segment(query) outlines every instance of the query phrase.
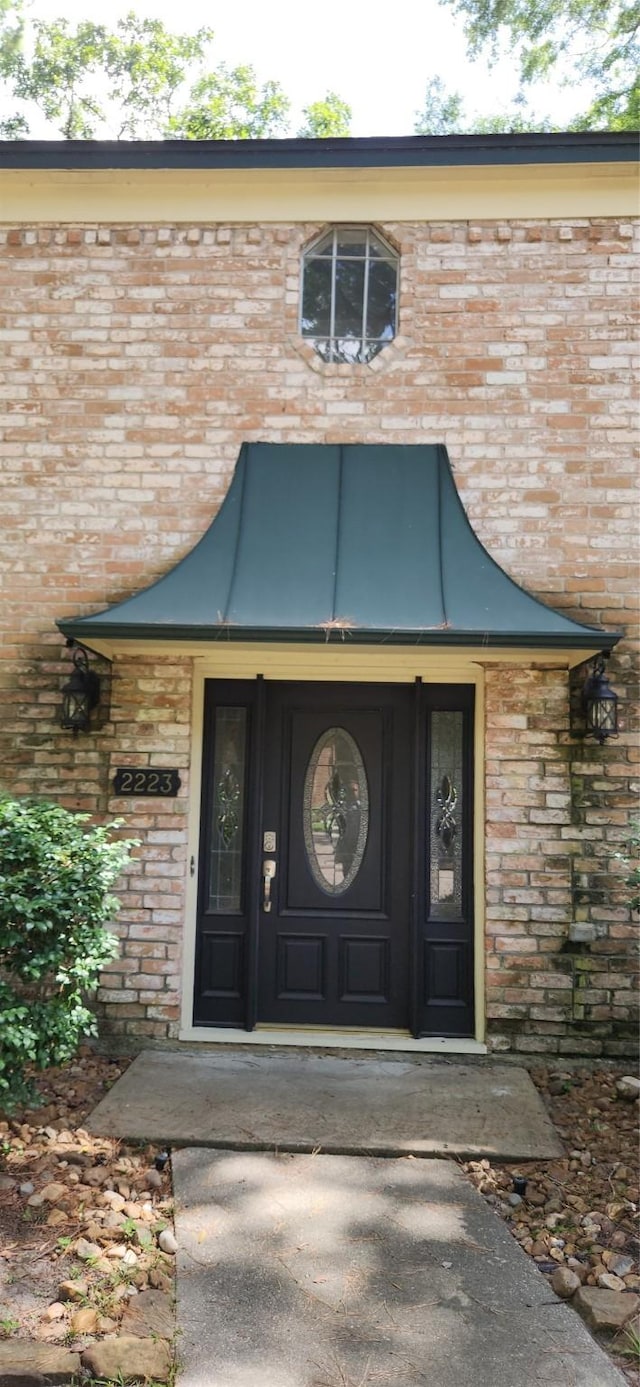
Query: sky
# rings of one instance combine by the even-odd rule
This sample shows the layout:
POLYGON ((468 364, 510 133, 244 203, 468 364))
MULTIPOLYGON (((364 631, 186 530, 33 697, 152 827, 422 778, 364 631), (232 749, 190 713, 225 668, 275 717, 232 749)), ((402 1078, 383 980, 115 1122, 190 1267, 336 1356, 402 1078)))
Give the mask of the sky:
MULTIPOLYGON (((111 24, 131 9, 144 16, 161 18, 172 30, 192 31, 205 24, 216 34, 214 57, 217 62, 252 64, 261 80, 280 80, 294 107, 292 129, 295 133, 303 105, 333 90, 353 107, 353 136, 413 134, 416 113, 422 108, 427 80, 439 75, 447 88, 462 91, 469 115, 506 110, 517 86, 516 62, 511 55, 490 70, 485 62, 468 62, 461 21, 454 19, 450 7, 435 0, 397 0, 384 4, 377 0, 319 0, 305 7, 297 0, 228 0, 218 8, 197 0, 146 0, 113 0, 106 9, 89 0, 32 0, 28 12, 42 18, 90 19, 111 24)), ((536 97, 536 110, 550 115, 561 124, 580 106, 579 94, 548 87, 536 97)))

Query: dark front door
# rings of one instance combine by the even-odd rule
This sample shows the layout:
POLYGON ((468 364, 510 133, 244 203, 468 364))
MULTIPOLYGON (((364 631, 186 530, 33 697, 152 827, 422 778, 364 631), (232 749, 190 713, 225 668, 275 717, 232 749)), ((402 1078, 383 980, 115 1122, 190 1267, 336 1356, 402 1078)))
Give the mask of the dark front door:
POLYGON ((259 929, 258 1021, 273 1023, 324 1026, 407 1028, 409 1021, 408 959, 410 919, 412 690, 402 686, 347 686, 279 685, 267 690, 266 743, 263 822, 264 842, 276 841, 276 850, 264 853, 264 863, 275 862, 275 876, 264 887, 259 929))
POLYGON ((194 1015, 194 1025, 252 1029, 257 1025, 410 1030, 416 1035, 473 1035, 472 727, 474 690, 466 686, 279 683, 258 680, 208 681, 206 695, 194 1015))

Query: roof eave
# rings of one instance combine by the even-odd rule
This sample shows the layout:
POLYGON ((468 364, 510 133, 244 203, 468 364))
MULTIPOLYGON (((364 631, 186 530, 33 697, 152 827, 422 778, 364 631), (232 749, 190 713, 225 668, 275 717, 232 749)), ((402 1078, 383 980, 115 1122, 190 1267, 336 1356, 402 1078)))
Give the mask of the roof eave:
POLYGON ((31 168, 61 169, 250 169, 433 167, 487 165, 552 164, 638 161, 637 133, 632 131, 606 131, 602 132, 537 132, 506 134, 346 138, 195 141, 186 140, 144 141, 40 140, 0 141, 0 166, 9 169, 31 168))
POLYGON ((611 650, 621 638, 622 633, 583 628, 568 632, 502 632, 435 629, 387 630, 328 625, 310 628, 247 628, 228 624, 209 626, 130 624, 104 621, 94 622, 89 619, 57 621, 58 628, 65 637, 83 643, 93 640, 162 641, 210 643, 224 641, 337 644, 344 643, 371 644, 455 646, 462 647, 506 648, 514 646, 533 649, 541 648, 611 650))

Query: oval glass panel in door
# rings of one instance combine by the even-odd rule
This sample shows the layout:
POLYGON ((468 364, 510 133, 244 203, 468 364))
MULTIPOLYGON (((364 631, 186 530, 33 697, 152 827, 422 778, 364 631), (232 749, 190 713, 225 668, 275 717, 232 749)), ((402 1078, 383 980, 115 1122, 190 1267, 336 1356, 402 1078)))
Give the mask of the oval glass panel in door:
POLYGON ((354 738, 342 727, 330 727, 318 740, 313 749, 305 776, 303 803, 305 848, 310 869, 315 882, 325 894, 336 896, 343 894, 354 882, 363 860, 368 835, 369 813, 369 797, 367 777, 362 756, 354 738))

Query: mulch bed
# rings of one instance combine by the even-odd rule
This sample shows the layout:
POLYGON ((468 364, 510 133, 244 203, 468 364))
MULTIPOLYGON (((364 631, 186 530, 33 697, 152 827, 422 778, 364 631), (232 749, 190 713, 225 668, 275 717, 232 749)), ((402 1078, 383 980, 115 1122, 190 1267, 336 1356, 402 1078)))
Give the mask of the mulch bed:
POLYGON ((173 1236, 170 1167, 152 1147, 91 1136, 81 1124, 131 1061, 121 1058, 113 1060, 85 1052, 72 1064, 37 1078, 43 1105, 10 1118, 0 1116, 0 1339, 32 1339, 80 1352, 120 1332, 129 1307, 142 1292, 155 1291, 154 1302, 167 1296, 167 1339, 174 1333, 170 1310, 174 1289, 174 1255, 160 1244, 173 1236))

